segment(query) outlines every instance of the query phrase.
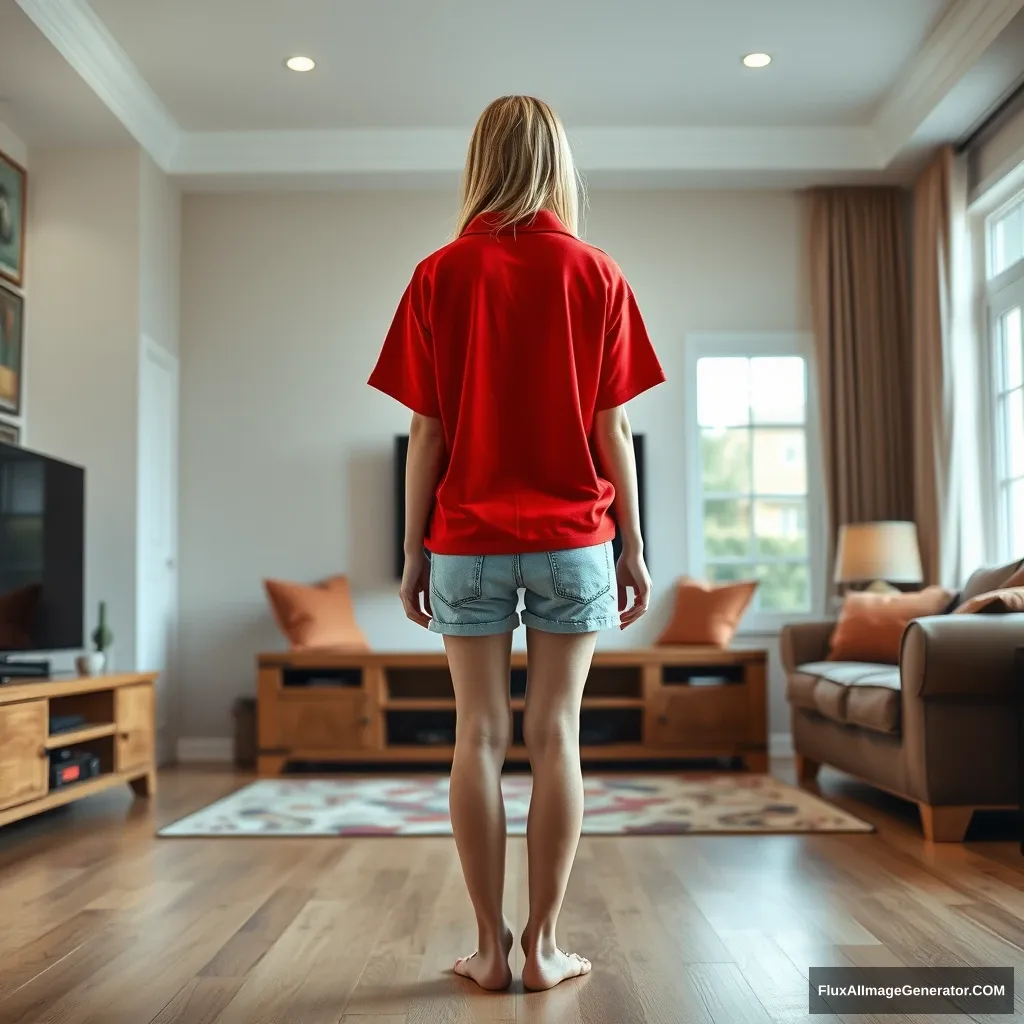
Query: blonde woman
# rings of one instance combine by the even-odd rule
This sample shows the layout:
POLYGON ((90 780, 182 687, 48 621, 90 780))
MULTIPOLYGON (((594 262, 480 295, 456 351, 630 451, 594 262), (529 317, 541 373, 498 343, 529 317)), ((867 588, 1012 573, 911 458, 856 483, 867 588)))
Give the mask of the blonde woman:
POLYGON ((507 96, 490 103, 475 126, 468 154, 456 239, 415 268, 369 383, 413 410, 407 466, 405 565, 400 595, 408 618, 443 636, 456 696, 457 724, 450 788, 451 823, 478 926, 477 952, 456 962, 454 971, 493 991, 509 986, 512 933, 503 911, 506 829, 500 777, 511 734, 509 687, 512 632, 519 626, 519 590, 524 590, 528 677, 523 726, 534 781, 528 821, 529 918, 522 934, 524 986, 542 990, 591 971, 590 961, 556 944, 556 925, 581 832, 584 799, 578 736, 581 699, 599 630, 629 626, 647 611, 650 589, 639 524, 636 473, 625 402, 665 379, 630 288, 613 259, 578 238, 579 192, 572 156, 562 125, 550 106, 529 96, 507 96), (619 524, 623 552, 615 566, 610 543, 619 524))

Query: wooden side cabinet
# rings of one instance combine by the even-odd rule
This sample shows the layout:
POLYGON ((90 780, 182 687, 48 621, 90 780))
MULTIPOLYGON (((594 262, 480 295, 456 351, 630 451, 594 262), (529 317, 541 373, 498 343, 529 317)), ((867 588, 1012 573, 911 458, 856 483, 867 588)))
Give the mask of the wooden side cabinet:
POLYGON ((155 673, 141 673, 81 679, 56 680, 0 685, 0 825, 89 796, 114 786, 128 784, 138 796, 152 796, 156 788, 155 741, 155 673), (99 763, 99 775, 51 787, 51 763, 64 750, 93 754, 99 763), (72 729, 56 730, 72 716, 77 720, 72 729))

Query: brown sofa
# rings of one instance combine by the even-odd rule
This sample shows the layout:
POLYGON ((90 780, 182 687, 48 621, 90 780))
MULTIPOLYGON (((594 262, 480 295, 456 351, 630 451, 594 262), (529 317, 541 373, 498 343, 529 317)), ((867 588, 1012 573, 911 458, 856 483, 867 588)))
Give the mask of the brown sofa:
MULTIPOLYGON (((962 841, 975 809, 1018 806, 1018 727, 1014 660, 1016 648, 1024 646, 1024 615, 936 615, 912 622, 904 635, 899 666, 827 661, 833 623, 794 624, 783 629, 781 642, 799 780, 813 781, 821 764, 828 764, 919 805, 924 834, 929 841, 962 841)), ((973 574, 958 601, 997 588, 1020 567, 1021 563, 973 574)))

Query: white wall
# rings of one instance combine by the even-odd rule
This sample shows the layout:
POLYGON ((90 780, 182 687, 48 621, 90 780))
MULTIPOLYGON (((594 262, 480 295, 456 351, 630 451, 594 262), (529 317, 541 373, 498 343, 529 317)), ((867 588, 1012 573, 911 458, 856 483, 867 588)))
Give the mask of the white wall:
POLYGON ((139 318, 139 150, 134 148, 34 150, 29 195, 27 278, 31 285, 31 302, 27 319, 28 387, 31 447, 87 468, 86 521, 86 633, 94 627, 98 601, 106 599, 115 642, 115 667, 130 668, 134 663, 135 627, 135 527, 138 342, 139 318))
MULTIPOLYGON (((253 654, 281 646, 260 587, 265 575, 308 581, 347 571, 356 591, 358 619, 374 647, 388 649, 440 647, 440 641, 401 617, 391 574, 393 538, 392 438, 408 428, 408 413, 364 384, 400 295, 417 260, 445 242, 455 214, 452 201, 442 194, 346 193, 185 196, 183 207, 181 537, 183 736, 227 736, 232 698, 253 692, 253 654)), ((648 542, 658 595, 654 612, 633 634, 605 633, 604 645, 639 644, 652 640, 668 613, 666 590, 685 569, 682 388, 683 338, 688 332, 806 330, 809 324, 800 199, 788 193, 609 193, 593 195, 586 237, 614 254, 633 284, 670 381, 631 405, 632 421, 648 440, 648 542)), ((789 731, 776 668, 772 706, 773 731, 789 731)))
POLYGON ((140 152, 140 234, 139 307, 140 331, 173 354, 177 354, 179 347, 181 237, 181 196, 179 187, 172 179, 168 178, 145 152, 140 152))

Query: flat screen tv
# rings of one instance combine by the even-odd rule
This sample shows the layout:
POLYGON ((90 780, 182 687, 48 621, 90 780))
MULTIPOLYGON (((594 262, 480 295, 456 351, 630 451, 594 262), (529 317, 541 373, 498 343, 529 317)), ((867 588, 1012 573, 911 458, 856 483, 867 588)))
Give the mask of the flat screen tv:
MULTIPOLYGON (((397 579, 401 578, 404 560, 405 509, 405 475, 408 446, 408 435, 400 435, 395 438, 394 478, 395 508, 395 534, 394 569, 397 579)), ((646 542, 645 495, 645 460, 644 435, 633 434, 633 439, 638 481, 639 510, 641 530, 645 540, 645 557, 649 560, 649 546, 646 542)), ((612 542, 616 560, 621 552, 621 541, 618 531, 612 542)))
POLYGON ((0 654, 82 648, 84 632, 84 469, 0 442, 0 654))

